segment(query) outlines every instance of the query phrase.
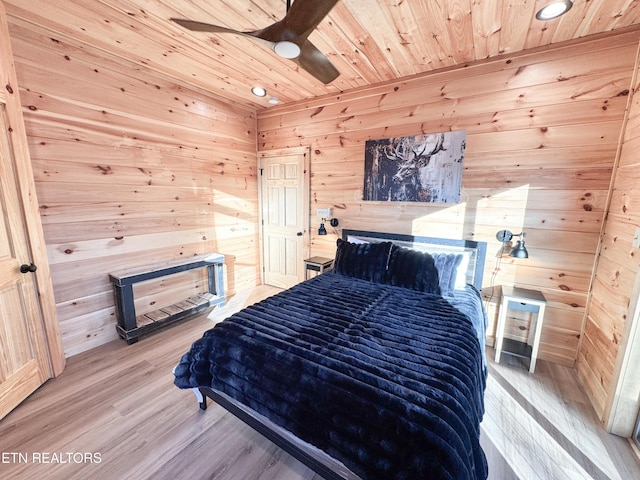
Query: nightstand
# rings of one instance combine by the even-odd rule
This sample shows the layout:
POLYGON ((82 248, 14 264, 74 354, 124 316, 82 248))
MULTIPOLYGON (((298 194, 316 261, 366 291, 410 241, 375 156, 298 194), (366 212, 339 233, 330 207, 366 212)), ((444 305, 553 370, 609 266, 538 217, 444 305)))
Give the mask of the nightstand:
POLYGON ((314 271, 320 274, 329 269, 333 266, 334 259, 316 256, 308 259, 304 260, 305 266, 305 280, 308 279, 308 275, 309 271, 314 271))
POLYGON ((529 372, 533 373, 535 369, 546 304, 546 299, 540 291, 513 287, 503 286, 501 303, 496 332, 495 360, 498 364, 502 353, 530 359, 529 372), (520 311, 529 316, 531 320, 527 342, 522 342, 505 337, 505 331, 510 309, 520 311))

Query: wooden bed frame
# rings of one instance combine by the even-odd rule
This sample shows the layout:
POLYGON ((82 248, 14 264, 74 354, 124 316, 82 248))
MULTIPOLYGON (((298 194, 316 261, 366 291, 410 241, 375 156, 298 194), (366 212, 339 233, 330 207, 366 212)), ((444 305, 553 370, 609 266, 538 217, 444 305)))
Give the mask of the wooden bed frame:
MULTIPOLYGON (((327 480, 361 480, 361 478, 350 470, 339 461, 311 445, 298 439, 287 431, 251 409, 239 403, 227 395, 207 387, 193 388, 202 411, 207 409, 207 399, 208 397, 321 476, 327 480)), ((342 236, 344 240, 350 239, 363 242, 374 242, 390 241, 404 247, 417 248, 435 253, 449 252, 453 253, 470 252, 470 258, 467 270, 467 280, 479 290, 481 290, 487 244, 483 242, 386 233, 343 229, 342 236)))

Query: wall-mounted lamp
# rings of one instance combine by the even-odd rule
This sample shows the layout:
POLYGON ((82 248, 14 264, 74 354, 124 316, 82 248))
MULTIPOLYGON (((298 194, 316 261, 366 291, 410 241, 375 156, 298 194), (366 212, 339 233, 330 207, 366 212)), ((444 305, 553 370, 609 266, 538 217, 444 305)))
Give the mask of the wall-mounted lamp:
POLYGON ((514 234, 508 230, 501 230, 496 234, 496 238, 504 244, 510 241, 514 237, 521 237, 521 239, 517 241, 516 245, 510 252, 509 256, 516 258, 528 258, 528 252, 525 246, 524 238, 526 235, 524 231, 518 234, 514 234))
POLYGON ((318 230, 318 235, 327 235, 327 231, 325 227, 325 222, 328 220, 331 226, 335 228, 339 225, 338 219, 334 218, 330 218, 331 214, 331 208, 326 208, 322 209, 317 209, 317 216, 321 218, 320 226, 318 230))

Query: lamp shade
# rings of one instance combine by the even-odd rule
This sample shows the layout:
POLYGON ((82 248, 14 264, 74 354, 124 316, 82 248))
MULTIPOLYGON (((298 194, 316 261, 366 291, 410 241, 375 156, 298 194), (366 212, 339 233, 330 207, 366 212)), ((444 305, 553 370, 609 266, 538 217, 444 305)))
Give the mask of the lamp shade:
POLYGON ((512 250, 509 255, 509 256, 517 258, 528 258, 528 252, 526 248, 525 249, 525 244, 524 240, 518 240, 515 247, 512 250))

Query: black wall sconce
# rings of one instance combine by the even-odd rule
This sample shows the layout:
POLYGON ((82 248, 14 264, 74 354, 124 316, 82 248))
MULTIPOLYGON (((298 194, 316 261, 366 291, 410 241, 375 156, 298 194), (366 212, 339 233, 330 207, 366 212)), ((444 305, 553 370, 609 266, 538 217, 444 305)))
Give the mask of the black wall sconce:
POLYGON ((515 258, 529 258, 528 252, 525 246, 524 238, 526 235, 524 231, 518 234, 514 234, 508 230, 501 230, 497 233, 496 238, 503 243, 503 247, 507 242, 510 242, 513 237, 520 237, 521 239, 517 241, 516 245, 508 255, 515 258))
MULTIPOLYGON (((318 235, 327 235, 327 231, 324 224, 327 219, 322 217, 322 221, 318 230, 318 235)), ((339 221, 335 218, 330 218, 329 221, 330 225, 335 228, 339 225, 339 221)))
POLYGON ((324 218, 323 218, 320 224, 320 226, 318 230, 318 235, 327 235, 327 231, 324 224, 325 220, 324 218))
POLYGON ((318 235, 327 235, 327 231, 325 227, 325 222, 328 220, 330 224, 334 228, 338 226, 339 222, 336 218, 331 218, 331 208, 322 208, 317 210, 317 216, 321 218, 321 222, 318 231, 318 235))

